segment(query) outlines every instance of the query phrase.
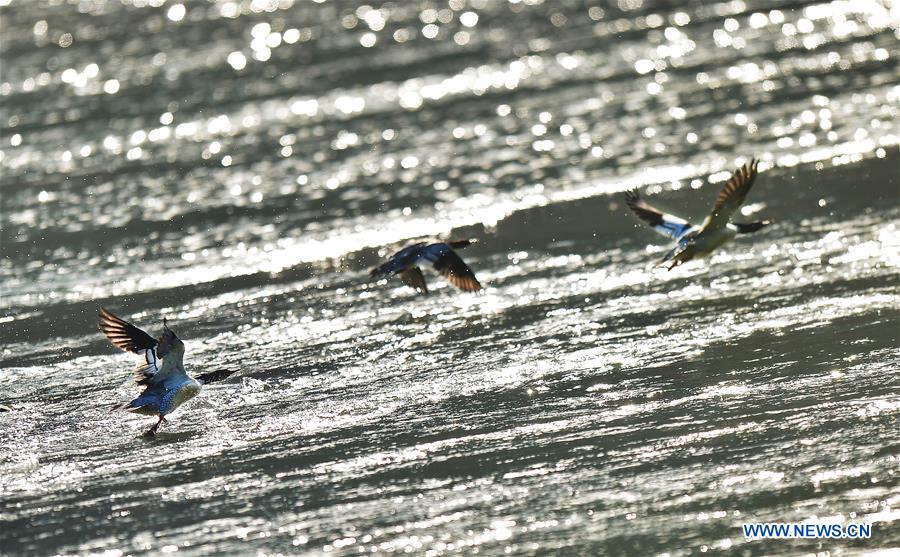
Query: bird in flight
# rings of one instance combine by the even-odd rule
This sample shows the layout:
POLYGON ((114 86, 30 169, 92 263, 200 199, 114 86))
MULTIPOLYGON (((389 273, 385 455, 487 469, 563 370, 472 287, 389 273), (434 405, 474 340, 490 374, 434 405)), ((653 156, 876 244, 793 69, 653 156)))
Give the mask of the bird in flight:
POLYGON ((152 337, 146 332, 113 314, 105 308, 99 308, 99 328, 114 346, 123 350, 139 354, 143 357, 143 362, 135 371, 136 383, 145 387, 139 396, 130 402, 118 405, 114 408, 145 415, 158 416, 158 420, 145 434, 154 436, 167 415, 199 393, 203 384, 222 379, 233 373, 224 369, 199 375, 195 378, 188 376, 183 366, 184 344, 168 326, 164 318, 162 333, 158 339, 152 337))
POLYGON ((425 261, 433 263, 433 267, 453 285, 461 290, 469 292, 481 291, 482 287, 470 268, 454 250, 464 248, 475 242, 475 240, 464 239, 454 241, 430 243, 426 242, 418 242, 405 247, 394 254, 384 263, 370 270, 369 274, 371 278, 375 279, 398 274, 405 284, 424 294, 428 295, 428 288, 423 274, 419 266, 420 262, 425 261))
POLYGON ((756 178, 758 161, 753 159, 735 171, 720 192, 710 213, 698 227, 683 219, 661 211, 643 201, 636 190, 626 192, 626 202, 630 209, 642 220, 647 223, 660 233, 676 241, 676 245, 665 255, 660 264, 671 261, 668 270, 693 259, 705 257, 738 234, 755 232, 770 224, 770 220, 742 223, 730 221, 731 217, 742 205, 756 178))

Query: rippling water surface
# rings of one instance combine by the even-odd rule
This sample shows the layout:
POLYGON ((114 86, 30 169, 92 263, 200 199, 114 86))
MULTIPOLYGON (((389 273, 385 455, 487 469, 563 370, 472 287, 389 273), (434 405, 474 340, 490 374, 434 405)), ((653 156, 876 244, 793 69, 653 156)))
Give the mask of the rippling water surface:
POLYGON ((157 0, 20 2, 0 1, 0 205, 0 502, 0 555, 252 554, 857 555, 900 548, 900 70, 900 4, 890 1, 581 2, 466 0, 373 3, 273 0, 166 3, 157 0), (130 358, 115 351, 95 328, 101 304, 157 334, 163 315, 186 342, 189 373, 232 368, 232 378, 208 387, 151 440, 140 436, 153 420, 106 411, 134 394, 130 358), (621 191, 638 186, 654 204, 701 220, 732 169, 753 156, 761 158, 761 173, 743 211, 746 220, 774 219, 776 224, 670 272, 654 265, 668 245, 626 211, 621 191), (421 298, 397 280, 367 283, 366 269, 407 241, 422 236, 479 238, 463 255, 487 289, 479 295, 460 294, 431 273, 432 295, 421 298), (741 523, 804 521, 873 524, 872 540, 744 540, 741 523))

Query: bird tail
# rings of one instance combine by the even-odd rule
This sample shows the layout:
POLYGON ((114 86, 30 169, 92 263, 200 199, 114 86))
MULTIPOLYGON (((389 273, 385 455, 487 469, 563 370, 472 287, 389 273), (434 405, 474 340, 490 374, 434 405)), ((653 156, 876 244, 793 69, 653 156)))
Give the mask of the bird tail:
POLYGON ((751 233, 757 231, 766 226, 770 225, 774 221, 768 220, 763 221, 759 221, 746 223, 733 223, 736 228, 739 234, 751 233))
POLYGON ((472 244, 477 243, 478 239, 463 239, 459 240, 455 240, 447 241, 447 245, 454 249, 459 249, 464 248, 472 244))
POLYGON ((128 402, 122 403, 116 403, 109 408, 110 413, 121 410, 142 414, 149 415, 155 414, 158 411, 160 402, 157 396, 150 394, 145 390, 140 396, 128 402))
POLYGON ((195 379, 202 384, 206 384, 223 380, 235 373, 237 370, 222 369, 196 375, 195 379))

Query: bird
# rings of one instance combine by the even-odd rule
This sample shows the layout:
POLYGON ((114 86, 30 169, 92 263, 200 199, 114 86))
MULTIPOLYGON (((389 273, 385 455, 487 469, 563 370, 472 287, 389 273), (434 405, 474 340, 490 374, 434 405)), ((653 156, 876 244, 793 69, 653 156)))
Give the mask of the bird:
POLYGON ((184 344, 167 324, 167 320, 163 318, 163 331, 159 338, 154 338, 141 329, 115 315, 102 306, 99 310, 99 328, 111 343, 119 349, 142 355, 143 361, 135 370, 135 382, 145 387, 138 397, 125 404, 116 404, 112 410, 123 410, 144 415, 157 416, 158 420, 145 434, 153 437, 162 423, 167 421, 166 416, 199 393, 203 384, 223 379, 234 372, 227 370, 219 370, 199 375, 195 378, 188 376, 183 366, 184 344))
POLYGON ((753 158, 734 172, 719 194, 711 211, 699 227, 684 219, 661 211, 643 201, 636 189, 625 193, 627 205, 640 219, 647 223, 660 233, 676 241, 676 245, 668 251, 659 264, 671 261, 668 270, 693 259, 705 257, 737 235, 755 232, 771 224, 771 220, 751 222, 730 222, 732 215, 740 208, 754 183, 757 175, 758 160, 753 158))
POLYGON ((482 286, 471 269, 454 250, 464 248, 474 243, 472 239, 430 242, 424 240, 407 246, 396 252, 384 263, 371 269, 369 275, 373 280, 392 275, 399 275, 404 283, 425 295, 428 295, 428 287, 419 265, 423 261, 433 262, 433 267, 453 285, 463 291, 474 292, 482 290, 482 286))

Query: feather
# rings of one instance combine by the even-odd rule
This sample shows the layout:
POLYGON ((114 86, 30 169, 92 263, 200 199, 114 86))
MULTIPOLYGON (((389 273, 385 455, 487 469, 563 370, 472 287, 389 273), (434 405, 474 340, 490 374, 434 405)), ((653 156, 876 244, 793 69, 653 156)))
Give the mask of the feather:
POLYGON ((751 159, 748 163, 737 169, 726 183, 718 196, 711 212, 702 223, 702 229, 714 229, 726 226, 734 213, 743 205, 744 201, 755 181, 758 163, 757 159, 751 159))
POLYGON ((681 218, 661 211, 645 202, 641 199, 637 190, 632 190, 625 193, 627 205, 639 218, 654 228, 657 232, 673 239, 677 239, 692 228, 692 224, 681 218))
POLYGON ((210 372, 200 374, 195 377, 196 380, 202 384, 206 384, 226 379, 238 371, 236 370, 221 369, 210 372))
POLYGON ((425 278, 421 270, 418 266, 412 266, 400 272, 399 275, 405 284, 427 295, 428 294, 428 290, 425 278))
POLYGON ((475 276, 473 272, 463 260, 452 250, 448 248, 434 263, 434 268, 450 282, 451 284, 460 289, 468 292, 479 291, 483 288, 475 276))
POLYGON ((144 331, 128 322, 121 319, 104 308, 100 308, 99 313, 100 320, 99 328, 114 346, 123 350, 138 353, 148 349, 153 349, 159 342, 144 331))

